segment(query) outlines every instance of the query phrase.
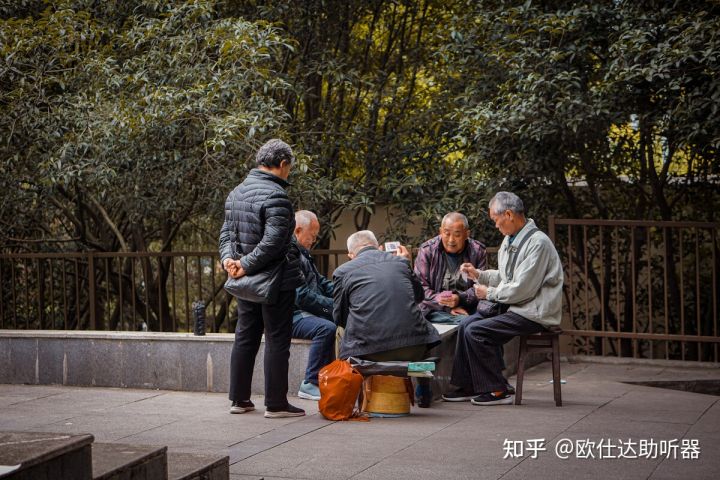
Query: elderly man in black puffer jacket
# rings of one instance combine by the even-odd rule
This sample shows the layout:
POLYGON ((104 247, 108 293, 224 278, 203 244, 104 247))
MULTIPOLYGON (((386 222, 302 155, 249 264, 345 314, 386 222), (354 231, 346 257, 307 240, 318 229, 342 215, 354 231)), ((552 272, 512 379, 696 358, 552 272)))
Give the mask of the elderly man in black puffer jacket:
POLYGON ((264 370, 265 374, 265 418, 300 417, 306 412, 289 404, 287 400, 289 351, 291 342, 292 322, 296 287, 304 283, 299 258, 299 250, 292 240, 295 224, 293 208, 285 190, 288 185, 287 179, 295 160, 291 147, 281 140, 273 139, 261 147, 256 155, 257 168, 251 170, 243 182, 228 195, 225 205, 225 220, 220 233, 219 249, 222 265, 231 277, 237 278, 262 271, 281 261, 286 262, 277 300, 274 304, 263 304, 237 299, 238 317, 234 344, 231 356, 230 399, 232 403, 230 413, 244 413, 255 409, 250 399, 252 377, 255 359, 262 337, 265 332, 264 370))

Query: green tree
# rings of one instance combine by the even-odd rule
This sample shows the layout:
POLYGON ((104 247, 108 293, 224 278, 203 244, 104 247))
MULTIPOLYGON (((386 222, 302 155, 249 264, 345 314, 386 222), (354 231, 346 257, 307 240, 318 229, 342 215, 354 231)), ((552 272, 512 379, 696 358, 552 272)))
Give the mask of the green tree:
POLYGON ((288 128, 295 142, 306 155, 303 175, 296 177, 295 197, 301 206, 314 209, 321 215, 325 245, 339 215, 346 209, 355 211, 355 228, 366 229, 377 204, 391 205, 401 214, 395 228, 401 237, 409 216, 425 212, 419 206, 437 191, 444 191, 458 172, 448 160, 458 148, 448 106, 451 94, 442 83, 453 66, 437 53, 449 39, 447 26, 457 2, 430 0, 415 1, 355 0, 345 2, 311 0, 306 2, 266 1, 238 1, 231 4, 230 10, 254 20, 265 20, 277 25, 298 46, 292 51, 285 51, 283 71, 292 87, 280 97, 290 117, 288 128))
MULTIPOLYGON (((5 18, 0 25, 0 85, 2 180, 0 198, 3 245, 16 249, 56 248, 104 251, 170 251, 182 230, 209 215, 220 221, 224 197, 248 169, 245 161, 270 132, 279 133, 287 116, 272 95, 288 87, 276 71, 276 60, 290 47, 272 26, 220 15, 213 2, 189 2, 138 9, 128 17, 102 16, 103 10, 82 9, 96 2, 67 2, 56 3, 35 17, 5 18)), ((147 306, 139 295, 135 304, 170 322, 166 286, 169 258, 154 266, 145 260, 142 271, 149 298, 147 306)), ((127 261, 122 268, 127 275, 131 266, 127 261)), ((115 290, 129 287, 113 284, 115 290)))

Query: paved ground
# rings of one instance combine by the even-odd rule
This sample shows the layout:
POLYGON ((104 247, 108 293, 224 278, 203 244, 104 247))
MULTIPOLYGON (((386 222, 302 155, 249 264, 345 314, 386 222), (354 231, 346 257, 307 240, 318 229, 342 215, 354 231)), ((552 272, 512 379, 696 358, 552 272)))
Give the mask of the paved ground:
MULTIPOLYGON (((603 478, 624 479, 716 479, 720 470, 720 397, 620 383, 626 381, 720 379, 719 369, 580 363, 562 363, 564 407, 558 408, 553 404, 550 366, 546 363, 527 372, 523 406, 476 407, 468 403, 435 403, 431 409, 414 409, 411 417, 360 422, 328 422, 318 414, 315 402, 293 399, 295 404, 307 409, 309 416, 293 419, 264 419, 262 410, 242 415, 229 415, 226 395, 166 391, 15 385, 0 385, 0 430, 43 431, 69 433, 92 433, 97 441, 170 446, 170 450, 230 455, 232 479, 509 479, 603 478), (563 460, 555 450, 557 444, 574 449, 563 460)), ((262 406, 262 397, 252 399, 262 406)))

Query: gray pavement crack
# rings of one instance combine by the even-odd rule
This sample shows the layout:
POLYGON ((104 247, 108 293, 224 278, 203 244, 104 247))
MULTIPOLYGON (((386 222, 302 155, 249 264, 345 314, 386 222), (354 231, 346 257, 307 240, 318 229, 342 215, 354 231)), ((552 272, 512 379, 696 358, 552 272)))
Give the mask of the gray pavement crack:
MULTIPOLYGON (((377 465, 383 461, 388 458, 411 448, 418 444, 424 440, 453 426, 467 419, 467 416, 463 416, 456 421, 449 424, 438 430, 421 437, 416 441, 404 447, 392 452, 365 468, 348 478, 348 480, 352 479, 377 465)), ((470 416, 474 415, 476 413, 471 413, 470 416)))
MULTIPOLYGON (((624 396, 630 392, 626 392, 621 395, 617 397, 610 399, 599 405, 597 407, 578 419, 574 422, 566 427, 562 431, 545 443, 545 445, 551 444, 553 440, 557 439, 560 437, 573 427, 594 413, 598 411, 603 408, 610 403, 624 396)), ((514 465, 510 468, 497 479, 500 480, 513 470, 526 461, 534 459, 526 456, 520 461, 514 465)))
MULTIPOLYGON (((720 402, 720 399, 717 399, 708 406, 698 418, 698 420, 693 424, 688 425, 687 429, 682 435, 681 439, 684 439, 693 426, 701 422, 702 419, 712 407, 720 402)), ((670 460, 670 458, 665 458, 660 461, 646 478, 646 480, 650 480, 656 472, 665 461, 670 460)))
POLYGON ((120 440, 123 440, 127 438, 142 434, 161 428, 168 426, 183 420, 184 419, 177 419, 167 423, 163 423, 163 424, 152 427, 145 430, 134 432, 132 434, 117 438, 118 439, 112 441, 114 443, 120 440))
POLYGON ((6 406, 9 406, 20 405, 20 404, 44 399, 55 396, 63 394, 65 392, 56 392, 58 393, 54 393, 29 399, 25 399, 14 403, 10 403, 6 406))
POLYGON ((258 448, 256 451, 244 456, 241 455, 236 457, 230 456, 230 466, 237 463, 253 457, 259 454, 277 447, 301 437, 332 425, 334 423, 321 424, 314 428, 310 427, 302 432, 290 433, 283 432, 283 427, 292 424, 299 424, 314 417, 319 414, 307 415, 301 420, 281 425, 256 436, 229 445, 228 449, 235 447, 246 447, 249 449, 258 448), (272 440, 273 436, 268 434, 274 434, 276 438, 275 442, 272 440), (266 448, 261 447, 266 446, 266 448))

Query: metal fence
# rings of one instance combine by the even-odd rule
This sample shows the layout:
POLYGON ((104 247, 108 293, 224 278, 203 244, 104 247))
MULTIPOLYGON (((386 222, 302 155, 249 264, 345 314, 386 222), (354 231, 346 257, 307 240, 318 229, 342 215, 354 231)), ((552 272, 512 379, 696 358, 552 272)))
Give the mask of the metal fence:
MULTIPOLYGON (((719 223, 579 220, 550 218, 549 233, 555 242, 564 265, 565 274, 563 327, 572 338, 574 351, 581 354, 712 361, 718 362, 718 310, 720 258, 717 235, 719 223)), ((153 253, 0 254, 0 328, 186 331, 193 329, 192 303, 201 300, 206 304, 206 323, 208 331, 225 332, 234 330, 235 312, 232 299, 222 288, 226 277, 216 252, 167 252, 153 253)), ((320 271, 330 278, 335 268, 348 260, 345 250, 314 250, 313 255, 320 271)), ((497 248, 489 248, 489 265, 495 266, 497 248)))
POLYGON ((219 266, 217 252, 114 253, 10 254, 0 254, 0 328, 183 331, 192 330, 192 302, 202 300, 207 304, 209 331, 220 331, 226 327, 230 298, 221 291, 225 274, 219 266))
POLYGON ((563 261, 565 274, 563 327, 572 336, 575 353, 595 355, 709 361, 718 362, 718 276, 720 256, 718 252, 717 223, 550 219, 550 231, 563 261))
MULTIPOLYGON (((201 300, 206 306, 206 329, 211 332, 226 332, 235 330, 236 312, 233 298, 223 290, 226 274, 220 266, 217 252, 191 252, 135 253, 74 253, 0 254, 0 328, 13 329, 57 329, 191 332, 194 326, 193 303, 201 300)), ((346 250, 317 249, 311 252, 319 271, 330 278, 335 268, 348 260, 346 250)), ((489 249, 491 254, 498 249, 489 249)))

